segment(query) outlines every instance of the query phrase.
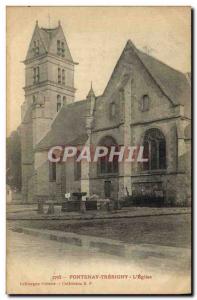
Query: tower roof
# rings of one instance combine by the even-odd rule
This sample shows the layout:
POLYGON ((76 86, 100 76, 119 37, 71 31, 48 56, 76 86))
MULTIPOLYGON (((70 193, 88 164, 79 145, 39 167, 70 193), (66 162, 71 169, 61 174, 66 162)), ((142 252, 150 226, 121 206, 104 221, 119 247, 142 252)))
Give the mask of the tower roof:
POLYGON ((46 49, 47 50, 49 50, 50 43, 53 38, 54 38, 58 31, 58 27, 54 28, 45 28, 41 27, 40 29, 39 27, 39 31, 43 42, 44 42, 46 49))
POLYGON ((62 27, 59 20, 57 27, 51 28, 39 27, 37 20, 36 23, 35 27, 29 47, 27 54, 26 59, 27 60, 34 58, 35 58, 34 48, 35 46, 34 42, 39 43, 39 54, 42 55, 49 53, 55 55, 53 54, 57 55, 57 41, 60 41, 62 45, 63 43, 64 49, 64 57, 62 57, 62 58, 71 62, 74 63, 67 43, 62 27))

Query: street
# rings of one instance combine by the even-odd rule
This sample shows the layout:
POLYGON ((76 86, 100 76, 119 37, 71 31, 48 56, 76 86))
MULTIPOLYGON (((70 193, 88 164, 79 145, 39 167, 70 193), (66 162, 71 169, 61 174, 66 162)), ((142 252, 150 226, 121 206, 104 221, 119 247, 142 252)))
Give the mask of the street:
POLYGON ((84 219, 76 220, 72 219, 68 220, 55 219, 53 220, 47 219, 33 220, 35 219, 27 220, 9 220, 8 223, 11 226, 21 226, 37 228, 70 232, 74 232, 79 234, 104 237, 122 241, 126 243, 142 244, 144 243, 161 245, 166 246, 189 248, 191 247, 191 216, 189 212, 185 214, 181 214, 152 216, 143 216, 127 218, 107 219, 98 219, 82 220, 84 219))
MULTIPOLYGON (((176 279, 178 285, 179 279, 183 280, 187 286, 190 285, 190 253, 189 248, 190 236, 189 217, 184 215, 166 216, 112 220, 104 221, 103 226, 107 227, 105 233, 117 233, 117 226, 114 226, 114 222, 120 222, 118 225, 121 229, 124 223, 128 226, 123 228, 127 231, 127 238, 130 234, 130 242, 141 245, 141 252, 135 254, 129 259, 96 251, 95 249, 84 249, 80 247, 61 242, 44 239, 40 237, 25 234, 12 231, 16 226, 22 226, 34 228, 51 229, 58 228, 61 230, 66 229, 72 232, 87 232, 87 228, 95 235, 101 234, 101 221, 97 224, 98 220, 91 223, 77 221, 73 222, 53 220, 16 221, 12 220, 7 222, 7 260, 9 268, 8 286, 10 281, 13 289, 18 289, 20 285, 24 283, 24 278, 28 282, 53 282, 52 276, 61 276, 61 278, 67 278, 73 274, 89 274, 94 277, 99 274, 104 274, 101 276, 108 276, 108 270, 113 273, 109 276, 114 276, 118 274, 125 274, 134 278, 139 275, 142 278, 151 278, 151 289, 156 292, 157 288, 162 283, 165 287, 167 282, 172 282, 176 279), (147 257, 146 252, 142 245, 146 242, 156 247, 160 245, 164 250, 161 256, 153 254, 147 257), (179 250, 183 251, 183 255, 179 256, 169 257, 165 251, 165 246, 172 247, 173 251, 177 248, 171 246, 176 244, 176 240, 179 246, 179 250), (185 225, 187 225, 187 230, 180 232, 185 225), (20 267, 20 272, 18 276, 17 271, 20 267), (161 226, 156 226, 158 221, 161 226), (98 232, 94 231, 97 226, 98 232), (114 231, 110 229, 108 228, 114 228, 114 231)), ((59 291, 72 293, 71 286, 82 282, 77 280, 64 282, 64 289, 59 291), (65 288, 65 284, 69 284, 69 288, 65 288)), ((90 281, 94 286, 94 293, 98 287, 100 283, 96 281, 90 281)), ((146 279, 146 283, 142 280, 144 287, 150 288, 148 279, 146 279)), ((120 283, 122 286, 122 281, 117 281, 113 284, 120 283)), ((32 288, 32 293, 37 290, 32 288)), ((167 287, 170 288, 169 283, 167 283, 167 287)), ((129 287, 132 289, 132 282, 129 287)), ((138 288, 141 288, 139 284, 138 288)))

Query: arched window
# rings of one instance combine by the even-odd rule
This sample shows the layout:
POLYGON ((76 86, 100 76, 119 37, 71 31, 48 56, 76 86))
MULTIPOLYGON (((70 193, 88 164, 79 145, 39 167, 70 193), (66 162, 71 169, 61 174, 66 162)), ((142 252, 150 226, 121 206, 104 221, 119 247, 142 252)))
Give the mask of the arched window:
POLYGON ((39 53, 39 40, 35 40, 33 43, 33 49, 34 55, 38 55, 39 53))
POLYGON ((140 111, 145 112, 143 111, 148 111, 149 109, 149 97, 146 93, 146 95, 143 95, 140 100, 139 103, 139 107, 140 111))
POLYGON ((61 106, 61 97, 59 94, 57 97, 57 112, 60 110, 61 106))
POLYGON ((116 147, 116 151, 118 151, 119 147, 115 140, 111 137, 110 136, 108 137, 103 138, 99 144, 100 146, 104 146, 108 148, 108 153, 106 156, 102 157, 98 160, 98 173, 101 174, 117 174, 118 172, 118 156, 116 155, 114 156, 112 161, 109 161, 109 155, 111 148, 111 146, 115 146, 116 147))
POLYGON ((165 138, 163 134, 159 129, 154 128, 146 131, 144 138, 144 144, 143 142, 144 148, 144 158, 148 158, 148 161, 143 163, 143 169, 145 170, 149 170, 166 169, 166 143, 165 138))

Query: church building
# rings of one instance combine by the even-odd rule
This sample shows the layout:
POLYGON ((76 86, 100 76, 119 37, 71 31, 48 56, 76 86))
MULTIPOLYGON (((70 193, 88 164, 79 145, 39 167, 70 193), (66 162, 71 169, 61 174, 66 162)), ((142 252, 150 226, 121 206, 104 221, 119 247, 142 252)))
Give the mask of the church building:
POLYGON ((60 22, 56 28, 41 28, 37 21, 24 63, 25 67, 25 100, 22 105, 22 119, 20 128, 22 151, 22 193, 24 202, 37 201, 40 197, 62 202, 65 198, 65 193, 86 192, 88 197, 95 194, 102 198, 118 199, 121 194, 142 199, 156 199, 161 196, 166 205, 189 205, 191 200, 191 83, 189 74, 182 73, 136 48, 132 41, 128 40, 117 62, 110 78, 102 94, 97 96, 91 86, 86 98, 79 101, 75 101, 74 70, 76 64, 73 59, 60 22), (142 164, 136 161, 129 163, 125 161, 119 162, 114 159, 111 163, 106 159, 101 159, 97 162, 77 162, 74 158, 65 163, 51 163, 48 158, 48 151, 54 146, 64 146, 66 145, 78 146, 79 152, 81 147, 103 145, 110 147, 111 145, 130 146, 142 145, 148 161, 142 164))

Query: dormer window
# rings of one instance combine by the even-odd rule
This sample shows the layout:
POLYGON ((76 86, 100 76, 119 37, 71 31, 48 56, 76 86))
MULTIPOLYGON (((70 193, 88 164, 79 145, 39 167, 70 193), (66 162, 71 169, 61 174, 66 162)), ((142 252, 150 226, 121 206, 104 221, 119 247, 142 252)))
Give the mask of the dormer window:
POLYGON ((63 41, 57 40, 57 55, 61 56, 62 57, 66 56, 65 55, 65 45, 63 41))
POLYGON ((61 45, 62 57, 66 56, 65 55, 65 54, 64 41, 63 43, 62 41, 61 45))
POLYGON ((57 40, 57 54, 60 55, 61 53, 61 47, 60 40, 57 40))
POLYGON ((36 53, 38 56, 39 52, 39 40, 37 40, 36 53))
POLYGON ((149 110, 150 100, 148 95, 146 94, 142 96, 139 102, 139 110, 143 112, 147 111, 149 110))
POLYGON ((39 53, 39 40, 35 40, 33 43, 33 49, 34 55, 38 55, 39 53))

